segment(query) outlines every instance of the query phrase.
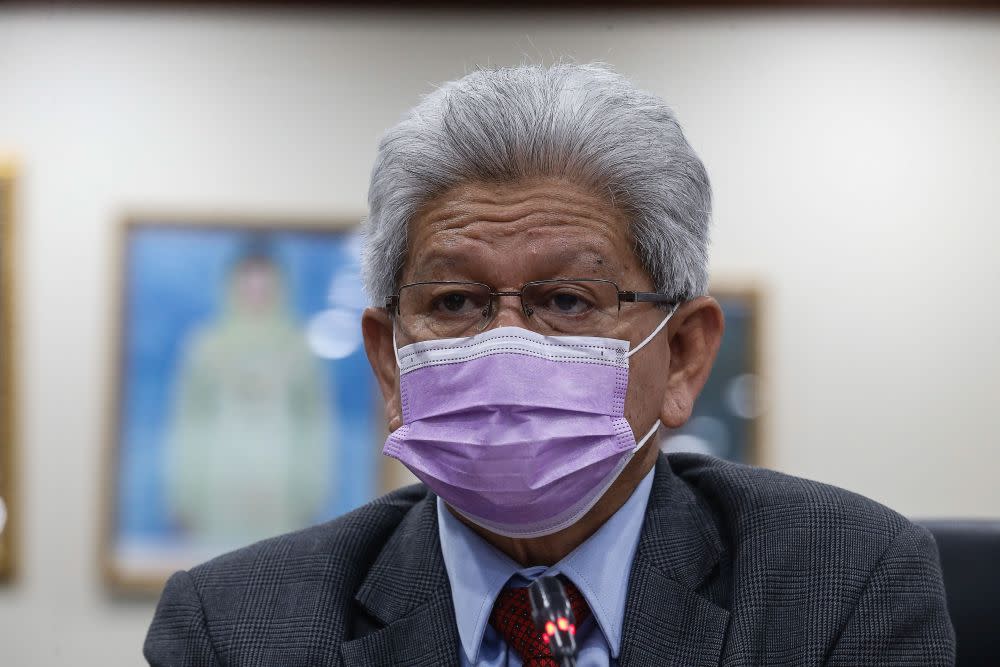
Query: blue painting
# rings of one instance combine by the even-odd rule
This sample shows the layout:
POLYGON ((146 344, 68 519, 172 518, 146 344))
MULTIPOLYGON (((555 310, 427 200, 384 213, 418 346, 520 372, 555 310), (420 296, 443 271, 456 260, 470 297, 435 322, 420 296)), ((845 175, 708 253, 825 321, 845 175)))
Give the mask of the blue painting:
POLYGON ((116 582, 151 581, 244 544, 327 520, 362 504, 384 491, 379 482, 382 427, 379 396, 361 344, 360 316, 365 304, 361 291, 357 235, 344 228, 179 223, 160 220, 132 220, 125 231, 115 452, 115 494, 111 554, 116 582))
POLYGON ((725 331, 712 371, 693 408, 691 418, 679 429, 672 431, 661 440, 661 450, 668 452, 694 452, 708 454, 737 462, 759 465, 763 463, 758 435, 761 416, 760 383, 757 365, 758 295, 752 290, 713 291, 712 296, 720 303, 725 319, 725 331))

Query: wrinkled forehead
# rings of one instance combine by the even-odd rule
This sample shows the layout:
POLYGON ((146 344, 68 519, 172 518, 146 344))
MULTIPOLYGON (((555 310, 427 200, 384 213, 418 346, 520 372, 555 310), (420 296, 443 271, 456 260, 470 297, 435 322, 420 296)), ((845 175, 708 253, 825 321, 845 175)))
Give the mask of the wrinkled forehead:
POLYGON ((615 280, 628 280, 637 270, 643 273, 634 250, 626 214, 589 189, 563 179, 548 178, 505 183, 468 182, 453 188, 427 203, 409 223, 407 253, 401 277, 404 282, 464 278, 506 282, 561 277, 597 277, 615 280))

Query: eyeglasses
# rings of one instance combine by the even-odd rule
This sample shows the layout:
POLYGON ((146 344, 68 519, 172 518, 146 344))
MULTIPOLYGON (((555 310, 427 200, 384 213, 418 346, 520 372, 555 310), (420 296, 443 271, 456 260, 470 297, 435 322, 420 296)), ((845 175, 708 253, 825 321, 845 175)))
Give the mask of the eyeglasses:
POLYGON ((396 317, 401 330, 411 339, 420 340, 468 336, 484 330, 497 314, 499 297, 519 297, 522 311, 534 330, 545 335, 600 335, 610 332, 617 325, 622 303, 646 302, 673 306, 684 299, 653 292, 621 291, 613 281, 600 279, 557 279, 527 282, 517 291, 495 291, 488 285, 476 282, 452 281, 420 282, 403 285, 396 294, 387 299, 386 308, 396 317))

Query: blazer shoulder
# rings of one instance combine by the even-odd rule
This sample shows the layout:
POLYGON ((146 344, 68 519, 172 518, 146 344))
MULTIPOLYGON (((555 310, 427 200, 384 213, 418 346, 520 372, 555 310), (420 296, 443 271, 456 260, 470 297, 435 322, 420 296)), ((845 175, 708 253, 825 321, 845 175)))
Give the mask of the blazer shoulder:
POLYGON ((205 583, 214 584, 220 576, 229 579, 251 571, 265 571, 281 574, 283 566, 301 561, 333 558, 344 567, 354 562, 372 562, 408 511, 428 494, 425 485, 417 484, 399 489, 332 520, 297 531, 266 539, 214 558, 191 569, 190 574, 195 585, 200 590, 205 583))
POLYGON ((746 664, 816 664, 821 655, 823 664, 878 665, 898 664, 953 665, 954 645, 936 547, 930 533, 884 505, 844 489, 764 469, 731 463, 698 455, 670 455, 669 466, 697 498, 718 531, 724 554, 717 579, 707 588, 730 612, 730 652, 744 656, 746 664))
POLYGON ((817 546, 847 558, 852 565, 871 567, 901 533, 914 528, 914 524, 897 512, 871 499, 835 486, 774 471, 695 454, 675 454, 668 457, 671 469, 709 505, 732 551, 750 542, 766 542, 771 546, 814 553, 817 546))
POLYGON ((278 664, 295 665, 334 663, 339 644, 353 620, 351 601, 381 552, 406 516, 429 497, 425 486, 415 485, 388 494, 334 520, 310 528, 264 540, 213 559, 172 577, 162 596, 147 637, 145 651, 151 665, 278 664), (173 660, 177 656, 202 656, 198 659, 173 660))

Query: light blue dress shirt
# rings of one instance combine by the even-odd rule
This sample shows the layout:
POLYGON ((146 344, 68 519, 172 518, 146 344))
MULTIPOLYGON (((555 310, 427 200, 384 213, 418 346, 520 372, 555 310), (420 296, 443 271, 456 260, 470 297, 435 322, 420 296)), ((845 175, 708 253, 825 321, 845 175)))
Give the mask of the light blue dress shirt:
POLYGON ((526 586, 537 577, 561 574, 573 582, 585 598, 593 615, 578 627, 576 637, 578 646, 577 667, 606 667, 616 664, 620 651, 622 627, 629 576, 644 518, 654 474, 651 470, 622 507, 589 538, 552 567, 539 566, 523 568, 488 543, 452 515, 439 497, 437 503, 440 541, 451 588, 461 646, 459 652, 461 667, 522 667, 522 661, 488 622, 496 597, 509 581, 511 586, 526 586))

